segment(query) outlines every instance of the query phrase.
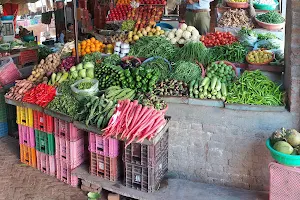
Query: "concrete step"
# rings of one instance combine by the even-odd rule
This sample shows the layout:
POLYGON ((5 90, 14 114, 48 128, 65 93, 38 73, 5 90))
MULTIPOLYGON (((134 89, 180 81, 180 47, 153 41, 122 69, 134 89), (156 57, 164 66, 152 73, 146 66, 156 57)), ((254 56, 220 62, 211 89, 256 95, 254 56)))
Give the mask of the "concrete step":
POLYGON ((268 200, 268 193, 264 192, 252 191, 234 188, 217 186, 198 182, 194 182, 186 180, 178 179, 168 179, 163 181, 160 186, 159 190, 153 193, 145 193, 134 189, 128 188, 122 185, 122 183, 114 183, 96 176, 89 174, 88 169, 88 165, 85 164, 73 170, 72 174, 78 176, 78 178, 82 179, 100 187, 106 190, 128 197, 136 199, 145 200, 211 200, 268 200))

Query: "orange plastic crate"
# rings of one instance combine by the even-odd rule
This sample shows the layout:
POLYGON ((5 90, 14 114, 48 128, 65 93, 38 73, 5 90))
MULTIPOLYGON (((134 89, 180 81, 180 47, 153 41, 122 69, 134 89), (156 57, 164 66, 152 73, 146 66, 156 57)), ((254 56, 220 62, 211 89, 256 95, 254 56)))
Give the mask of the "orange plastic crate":
POLYGON ((20 144, 20 156, 21 162, 35 168, 37 167, 36 151, 35 148, 32 148, 22 144, 20 144))
POLYGON ((46 113, 35 111, 33 111, 34 123, 34 129, 40 130, 41 131, 49 133, 53 133, 54 131, 54 118, 51 116, 44 114, 46 113))

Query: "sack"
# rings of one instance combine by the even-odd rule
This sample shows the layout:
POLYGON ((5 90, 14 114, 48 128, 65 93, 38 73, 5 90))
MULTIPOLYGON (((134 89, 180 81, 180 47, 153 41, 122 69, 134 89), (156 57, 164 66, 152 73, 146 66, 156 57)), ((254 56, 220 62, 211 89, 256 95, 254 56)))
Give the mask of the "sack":
POLYGON ((99 83, 99 81, 95 79, 84 79, 77 81, 71 85, 71 89, 76 99, 80 101, 86 97, 87 96, 96 96, 99 91, 98 87, 99 83), (93 84, 89 89, 85 89, 81 90, 77 88, 78 85, 84 82, 91 82, 93 84))
POLYGON ((239 41, 242 43, 246 44, 247 46, 251 46, 253 47, 257 41, 258 37, 257 39, 257 36, 253 36, 245 35, 243 36, 239 36, 239 41))

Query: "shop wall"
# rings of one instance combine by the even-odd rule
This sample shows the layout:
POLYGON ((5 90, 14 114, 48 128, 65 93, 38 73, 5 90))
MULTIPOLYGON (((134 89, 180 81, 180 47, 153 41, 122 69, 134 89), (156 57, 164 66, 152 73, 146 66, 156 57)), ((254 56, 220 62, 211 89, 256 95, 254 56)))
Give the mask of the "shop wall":
POLYGON ((183 104, 169 104, 168 115, 172 116, 170 131, 169 148, 169 172, 170 177, 186 179, 203 182, 254 190, 269 190, 269 176, 268 165, 272 159, 265 145, 266 140, 274 130, 283 127, 290 128, 294 127, 299 128, 298 120, 298 116, 288 112, 265 112, 239 111, 222 108, 198 106, 194 106, 183 104))

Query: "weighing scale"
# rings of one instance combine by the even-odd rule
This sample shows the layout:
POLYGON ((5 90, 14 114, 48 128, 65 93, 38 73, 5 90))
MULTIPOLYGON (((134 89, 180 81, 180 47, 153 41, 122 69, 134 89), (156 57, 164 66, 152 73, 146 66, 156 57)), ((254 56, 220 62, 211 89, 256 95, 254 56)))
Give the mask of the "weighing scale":
POLYGON ((2 28, 1 35, 3 38, 3 42, 9 42, 14 40, 15 34, 14 25, 14 21, 12 20, 5 20, 1 19, 1 24, 2 28))

